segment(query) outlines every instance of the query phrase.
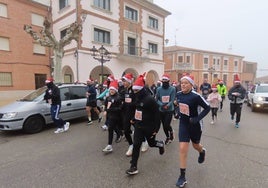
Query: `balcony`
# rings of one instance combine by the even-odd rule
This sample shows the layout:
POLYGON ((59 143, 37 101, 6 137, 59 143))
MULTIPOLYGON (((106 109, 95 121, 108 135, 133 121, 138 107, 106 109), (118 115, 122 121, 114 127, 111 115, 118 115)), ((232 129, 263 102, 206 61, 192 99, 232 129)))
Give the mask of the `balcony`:
POLYGON ((178 62, 174 63, 173 69, 178 71, 187 72, 191 72, 193 69, 193 65, 191 63, 187 63, 183 62, 181 63, 178 62))

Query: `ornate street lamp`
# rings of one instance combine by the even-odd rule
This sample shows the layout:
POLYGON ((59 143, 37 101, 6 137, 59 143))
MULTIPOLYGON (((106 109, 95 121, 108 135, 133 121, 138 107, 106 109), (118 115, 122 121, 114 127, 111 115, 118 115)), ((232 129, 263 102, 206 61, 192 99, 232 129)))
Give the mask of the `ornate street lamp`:
POLYGON ((213 77, 213 73, 217 70, 214 68, 214 66, 211 67, 210 68, 209 66, 208 71, 211 75, 211 85, 213 81, 212 75, 213 77))
POLYGON ((109 60, 113 57, 111 57, 111 53, 105 48, 104 49, 103 44, 99 49, 95 48, 95 47, 94 45, 92 49, 89 50, 92 52, 92 55, 94 59, 99 61, 101 64, 101 87, 103 84, 103 80, 104 82, 103 75, 104 77, 103 72, 103 64, 108 61, 111 61, 109 60))

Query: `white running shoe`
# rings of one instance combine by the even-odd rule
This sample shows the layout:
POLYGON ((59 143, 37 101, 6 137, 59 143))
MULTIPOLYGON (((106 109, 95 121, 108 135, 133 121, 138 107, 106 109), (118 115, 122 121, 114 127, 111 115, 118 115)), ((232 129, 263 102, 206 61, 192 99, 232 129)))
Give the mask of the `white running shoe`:
POLYGON ((214 124, 214 121, 211 121, 211 124, 214 124))
POLYGON ((64 129, 63 128, 59 128, 55 131, 53 132, 56 134, 64 132, 64 129))
POLYGON ((132 156, 133 149, 133 145, 130 145, 126 153, 127 158, 128 157, 132 156))
POLYGON ((141 152, 142 150, 142 152, 146 152, 147 151, 149 147, 147 141, 143 141, 145 142, 142 142, 141 152))
POLYGON ((109 153, 113 151, 112 145, 107 145, 102 151, 106 153, 109 153))
POLYGON ((100 127, 105 131, 108 130, 108 126, 104 124, 103 126, 100 127))
POLYGON ((67 131, 69 129, 70 125, 69 121, 68 123, 67 121, 64 125, 64 131, 67 131))

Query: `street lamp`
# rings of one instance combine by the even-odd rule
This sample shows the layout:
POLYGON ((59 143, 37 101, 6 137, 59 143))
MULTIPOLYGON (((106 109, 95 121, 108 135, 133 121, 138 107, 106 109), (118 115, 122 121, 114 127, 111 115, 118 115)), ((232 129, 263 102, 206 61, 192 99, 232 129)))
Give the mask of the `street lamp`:
POLYGON ((212 76, 216 69, 212 66, 213 67, 209 67, 208 70, 208 71, 211 75, 211 85, 213 81, 213 80, 212 76))
POLYGON ((92 49, 89 50, 92 52, 92 55, 94 59, 99 61, 101 64, 101 87, 103 84, 103 64, 108 61, 110 61, 111 57, 111 53, 105 48, 104 49, 103 44, 99 49, 95 48, 95 47, 94 45, 92 49))

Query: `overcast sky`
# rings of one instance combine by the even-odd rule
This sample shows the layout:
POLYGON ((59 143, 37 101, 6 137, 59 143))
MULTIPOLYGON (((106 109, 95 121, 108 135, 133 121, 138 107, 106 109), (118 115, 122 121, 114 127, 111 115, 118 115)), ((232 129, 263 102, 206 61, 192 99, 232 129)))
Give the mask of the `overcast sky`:
POLYGON ((244 56, 244 60, 258 63, 258 67, 257 76, 268 76, 268 0, 185 0, 154 0, 154 3, 167 10, 172 13, 171 15, 166 18, 166 34, 165 38, 169 39, 168 46, 175 45, 211 51, 227 53, 244 56), (260 71, 260 69, 266 69, 266 71, 260 71))

